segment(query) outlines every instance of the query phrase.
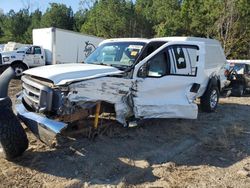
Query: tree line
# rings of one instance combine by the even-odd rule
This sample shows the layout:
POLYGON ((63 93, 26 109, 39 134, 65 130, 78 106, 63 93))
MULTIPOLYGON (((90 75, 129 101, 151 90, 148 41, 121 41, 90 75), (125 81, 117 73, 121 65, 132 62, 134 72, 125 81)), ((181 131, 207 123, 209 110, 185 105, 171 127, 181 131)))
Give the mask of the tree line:
POLYGON ((127 37, 143 37, 147 38, 169 36, 193 36, 211 38, 215 38, 221 42, 228 58, 243 59, 250 58, 250 0, 154 0, 138 0, 134 1, 124 0, 78 0, 82 7, 78 11, 74 13, 71 7, 59 3, 51 3, 48 9, 43 13, 38 9, 32 12, 27 9, 22 9, 17 12, 10 10, 7 14, 0 13, 0 43, 5 43, 9 41, 14 41, 24 43, 32 43, 32 29, 36 28, 51 27, 57 27, 106 38, 127 37))

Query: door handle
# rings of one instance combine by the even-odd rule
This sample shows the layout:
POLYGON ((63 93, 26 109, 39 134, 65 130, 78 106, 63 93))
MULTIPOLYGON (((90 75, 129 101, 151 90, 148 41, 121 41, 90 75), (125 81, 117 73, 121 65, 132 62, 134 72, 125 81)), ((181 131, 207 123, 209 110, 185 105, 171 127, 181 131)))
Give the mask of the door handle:
POLYGON ((43 59, 43 56, 40 57, 43 59))

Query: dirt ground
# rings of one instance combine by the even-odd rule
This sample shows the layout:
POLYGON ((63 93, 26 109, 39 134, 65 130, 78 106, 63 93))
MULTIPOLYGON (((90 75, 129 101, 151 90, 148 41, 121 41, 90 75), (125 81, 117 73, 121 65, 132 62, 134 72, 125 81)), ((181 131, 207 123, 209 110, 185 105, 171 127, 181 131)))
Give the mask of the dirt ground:
MULTIPOLYGON (((50 148, 38 140, 27 130, 30 146, 23 156, 12 162, 0 159, 0 187, 200 187, 250 187, 250 96, 240 98, 232 97, 221 99, 217 111, 209 114, 200 112, 197 120, 183 120, 177 119, 155 120, 149 120, 142 126, 134 128, 123 128, 116 124, 110 125, 106 132, 98 136, 93 140, 80 136, 76 139, 72 139, 59 148, 55 149, 50 148)), ((9 92, 12 99, 16 93, 20 90, 20 81, 15 80, 11 83, 9 92)))

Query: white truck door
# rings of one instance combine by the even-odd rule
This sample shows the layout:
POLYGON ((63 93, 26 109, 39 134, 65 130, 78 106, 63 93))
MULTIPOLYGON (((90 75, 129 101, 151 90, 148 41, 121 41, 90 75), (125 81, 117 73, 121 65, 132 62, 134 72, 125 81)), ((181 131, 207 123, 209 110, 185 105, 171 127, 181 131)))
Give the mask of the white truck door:
POLYGON ((29 67, 34 67, 41 66, 45 65, 45 59, 44 54, 41 48, 42 47, 36 46, 32 46, 32 47, 28 49, 25 55, 25 57, 23 61, 27 64, 28 64, 29 67))
POLYGON ((200 86, 202 79, 199 79, 204 63, 204 43, 182 42, 172 42, 164 45, 151 54, 137 65, 136 65, 133 77, 135 78, 135 82, 133 90, 134 94, 133 100, 134 104, 134 112, 136 118, 182 118, 193 119, 197 118, 198 110, 197 104, 193 103, 200 86))
POLYGON ((43 51, 41 48, 42 47, 36 46, 34 46, 34 61, 33 59, 34 66, 41 66, 45 65, 45 59, 43 51))

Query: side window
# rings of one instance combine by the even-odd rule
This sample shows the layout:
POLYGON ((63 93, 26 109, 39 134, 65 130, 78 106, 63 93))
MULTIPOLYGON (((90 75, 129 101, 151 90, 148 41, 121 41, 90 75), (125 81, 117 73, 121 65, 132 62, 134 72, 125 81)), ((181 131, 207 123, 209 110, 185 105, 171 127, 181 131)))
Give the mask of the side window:
POLYGON ((182 75, 186 75, 195 76, 196 74, 197 65, 198 57, 198 48, 197 46, 187 45, 178 45, 170 47, 168 51, 171 57, 171 64, 174 68, 171 69, 171 74, 182 75))
POLYGON ((192 46, 186 48, 187 50, 190 63, 191 71, 191 75, 195 75, 196 73, 197 67, 197 63, 199 59, 198 52, 198 48, 194 46, 195 47, 190 47, 192 46))
POLYGON ((151 42, 146 46, 141 55, 139 61, 143 60, 145 58, 156 50, 167 42, 163 41, 158 41, 156 42, 151 42))
POLYGON ((31 47, 27 49, 29 50, 26 51, 26 54, 32 54, 32 48, 31 47))
POLYGON ((165 52, 161 52, 155 56, 150 60, 149 59, 148 66, 148 77, 161 77, 169 73, 169 64, 167 56, 165 52))
POLYGON ((41 48, 39 47, 34 47, 34 54, 41 54, 41 48))

